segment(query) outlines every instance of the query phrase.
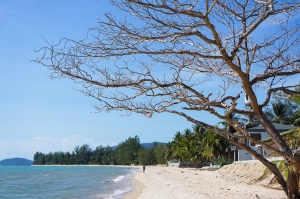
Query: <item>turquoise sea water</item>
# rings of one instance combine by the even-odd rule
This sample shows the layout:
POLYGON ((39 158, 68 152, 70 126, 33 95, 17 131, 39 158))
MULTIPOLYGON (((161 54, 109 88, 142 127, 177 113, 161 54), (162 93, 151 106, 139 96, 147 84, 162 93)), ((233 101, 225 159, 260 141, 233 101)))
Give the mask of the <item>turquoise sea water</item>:
POLYGON ((126 167, 102 166, 0 166, 0 198, 3 199, 50 198, 63 198, 106 199, 119 199, 124 194, 128 192, 132 189, 130 179, 134 172, 137 172, 137 169, 126 167))

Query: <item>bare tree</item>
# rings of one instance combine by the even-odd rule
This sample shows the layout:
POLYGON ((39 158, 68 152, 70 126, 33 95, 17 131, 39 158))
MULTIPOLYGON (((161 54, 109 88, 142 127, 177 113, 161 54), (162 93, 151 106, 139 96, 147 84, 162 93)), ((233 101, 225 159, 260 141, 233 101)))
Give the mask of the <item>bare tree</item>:
POLYGON ((39 50, 43 55, 35 61, 44 65, 51 71, 51 78, 68 78, 83 86, 79 89, 83 94, 95 98, 99 102, 96 107, 97 111, 124 111, 128 114, 135 112, 150 117, 155 113, 167 112, 181 116, 193 123, 212 129, 232 143, 246 150, 273 172, 276 178, 289 198, 300 198, 298 189, 300 162, 299 152, 300 148, 290 149, 286 143, 261 110, 269 104, 273 93, 280 91, 290 95, 300 93, 295 91, 297 83, 293 84, 290 80, 300 74, 299 61, 299 27, 297 20, 300 3, 295 0, 266 1, 240 0, 107 0, 112 4, 125 13, 123 19, 118 19, 111 14, 105 14, 104 20, 99 20, 99 26, 89 29, 86 39, 78 41, 63 39, 56 45, 49 45, 39 50), (247 131, 228 116, 233 112, 238 114, 256 116, 276 145, 273 147, 250 137, 247 131), (283 156, 289 169, 288 179, 285 180, 275 165, 243 143, 245 138, 283 156), (233 134, 193 118, 190 113, 195 111, 207 112, 226 122, 235 128, 238 134, 233 134), (204 93, 202 87, 211 81, 220 81, 220 86, 211 93, 204 93), (237 106, 239 101, 244 102, 249 108, 237 106))

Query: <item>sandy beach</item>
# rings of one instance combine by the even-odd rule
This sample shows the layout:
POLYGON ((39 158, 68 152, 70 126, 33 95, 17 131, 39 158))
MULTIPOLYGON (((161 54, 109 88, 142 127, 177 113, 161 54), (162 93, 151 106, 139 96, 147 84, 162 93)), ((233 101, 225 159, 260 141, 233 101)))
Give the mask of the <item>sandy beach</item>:
POLYGON ((225 166, 218 170, 199 169, 166 167, 162 166, 147 166, 145 174, 142 171, 142 167, 139 167, 139 172, 133 176, 133 191, 123 197, 123 199, 184 199, 191 199, 202 198, 200 199, 213 198, 218 199, 223 198, 238 199, 251 198, 255 199, 259 198, 264 199, 281 199, 286 198, 285 193, 281 190, 268 187, 268 185, 272 175, 261 181, 257 181, 262 175, 265 168, 260 162, 253 160, 255 161, 244 161, 225 166))

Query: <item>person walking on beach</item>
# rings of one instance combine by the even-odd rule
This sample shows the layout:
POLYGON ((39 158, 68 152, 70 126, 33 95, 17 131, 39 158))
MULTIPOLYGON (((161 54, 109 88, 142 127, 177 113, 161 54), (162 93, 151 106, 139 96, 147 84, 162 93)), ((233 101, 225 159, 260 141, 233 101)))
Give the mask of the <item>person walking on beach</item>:
POLYGON ((145 165, 143 165, 143 173, 145 173, 145 165))

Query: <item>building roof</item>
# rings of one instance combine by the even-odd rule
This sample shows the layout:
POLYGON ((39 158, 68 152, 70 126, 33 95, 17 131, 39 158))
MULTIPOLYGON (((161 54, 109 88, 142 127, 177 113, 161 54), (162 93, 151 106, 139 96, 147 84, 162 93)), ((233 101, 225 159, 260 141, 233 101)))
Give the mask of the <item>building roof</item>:
MULTIPOLYGON (((280 132, 288 131, 294 129, 298 127, 295 126, 288 125, 276 123, 272 123, 276 129, 280 132)), ((261 125, 247 129, 249 133, 250 132, 266 132, 263 126, 261 125)))
MULTIPOLYGON (((300 127, 287 131, 286 131, 279 134, 283 137, 287 137, 286 136, 293 133, 298 132, 300 131, 300 127)), ((271 141, 271 138, 269 137, 267 138, 266 138, 260 141, 267 142, 271 141)))

